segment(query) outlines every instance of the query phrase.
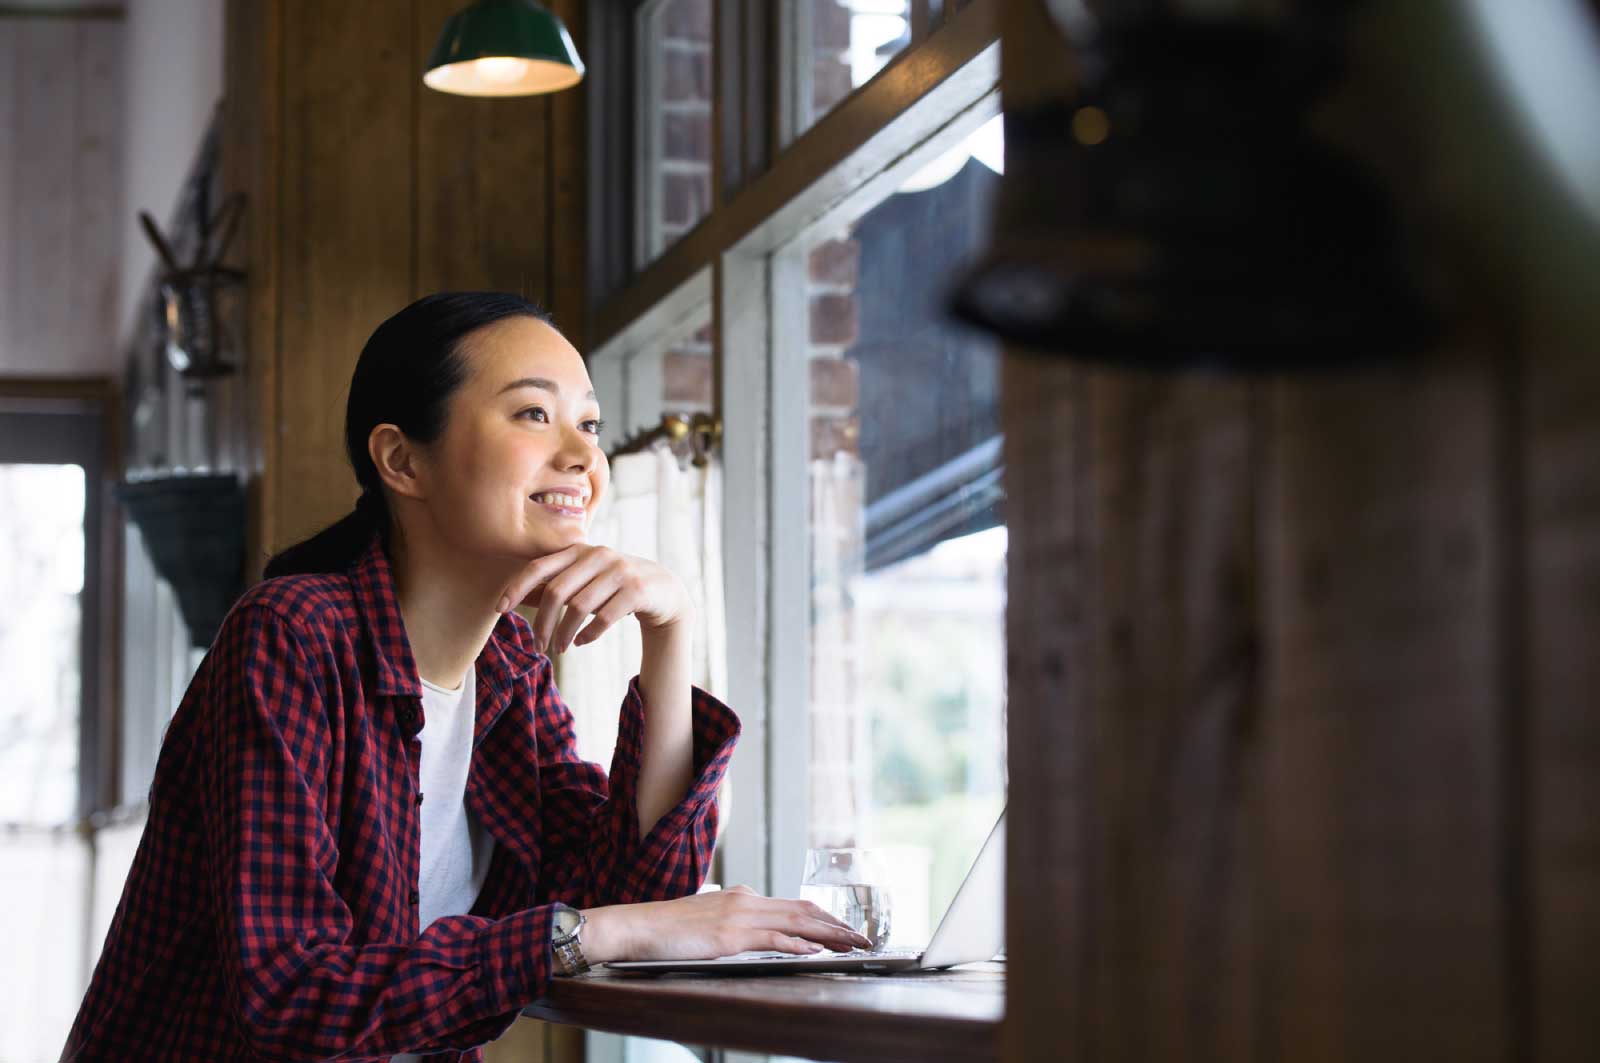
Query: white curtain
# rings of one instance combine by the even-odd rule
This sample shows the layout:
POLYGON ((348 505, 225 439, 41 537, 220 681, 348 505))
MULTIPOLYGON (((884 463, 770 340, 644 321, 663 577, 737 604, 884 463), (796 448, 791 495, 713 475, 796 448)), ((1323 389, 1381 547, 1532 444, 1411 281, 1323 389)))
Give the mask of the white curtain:
MULTIPOLYGON (((714 454, 706 466, 683 465, 664 442, 643 452, 621 456, 612 461, 610 489, 594 518, 587 541, 659 562, 677 574, 688 587, 696 609, 692 682, 719 698, 726 695, 726 650, 722 576, 720 463, 714 454)), ((571 649, 556 660, 557 683, 576 720, 580 756, 608 766, 615 746, 620 708, 630 680, 638 671, 642 649, 639 624, 629 616, 593 643, 571 649)), ((728 795, 726 780, 720 797, 725 827, 728 795)))
POLYGON ((866 466, 857 456, 841 451, 829 458, 811 460, 809 470, 811 535, 811 614, 809 678, 810 779, 809 846, 858 846, 869 804, 870 768, 868 717, 861 699, 861 649, 869 634, 861 630, 856 594, 864 572, 866 466))

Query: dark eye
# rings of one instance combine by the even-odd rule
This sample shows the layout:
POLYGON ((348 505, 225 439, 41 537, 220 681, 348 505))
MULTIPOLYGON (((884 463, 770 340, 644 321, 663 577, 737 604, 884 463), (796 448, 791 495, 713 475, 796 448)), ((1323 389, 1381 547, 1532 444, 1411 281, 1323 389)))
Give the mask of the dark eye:
POLYGON ((518 412, 518 417, 532 413, 536 413, 542 416, 544 420, 548 420, 548 415, 542 407, 534 406, 518 412))
POLYGON ((592 419, 582 423, 591 427, 587 429, 597 436, 604 430, 606 422, 601 419, 592 419))

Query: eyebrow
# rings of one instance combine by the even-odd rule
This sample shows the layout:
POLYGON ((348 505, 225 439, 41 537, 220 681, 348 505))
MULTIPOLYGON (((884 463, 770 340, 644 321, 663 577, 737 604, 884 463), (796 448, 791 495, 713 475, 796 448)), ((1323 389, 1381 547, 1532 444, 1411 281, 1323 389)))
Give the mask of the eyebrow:
MULTIPOLYGON (((555 381, 544 378, 520 378, 509 383, 500 390, 499 395, 518 388, 527 387, 545 390, 558 395, 560 394, 560 387, 555 381)), ((585 397, 590 400, 598 400, 595 392, 590 390, 585 397)))

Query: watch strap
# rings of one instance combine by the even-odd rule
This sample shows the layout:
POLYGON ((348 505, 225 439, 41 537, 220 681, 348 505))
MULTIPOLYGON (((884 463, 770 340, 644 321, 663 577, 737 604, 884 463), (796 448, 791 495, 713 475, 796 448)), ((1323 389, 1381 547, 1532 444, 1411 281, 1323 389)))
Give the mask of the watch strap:
MULTIPOLYGON (((580 974, 591 968, 582 951, 580 940, 583 923, 587 921, 578 912, 580 920, 579 926, 569 935, 562 934, 558 924, 552 919, 552 951, 557 967, 563 975, 570 976, 580 974)), ((576 910, 558 902, 558 910, 576 910)))

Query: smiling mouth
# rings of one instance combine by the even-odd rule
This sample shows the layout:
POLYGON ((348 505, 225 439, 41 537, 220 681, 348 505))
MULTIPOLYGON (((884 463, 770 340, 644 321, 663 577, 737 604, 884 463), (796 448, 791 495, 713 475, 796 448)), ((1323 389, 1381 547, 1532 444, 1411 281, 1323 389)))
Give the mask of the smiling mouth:
POLYGON ((586 511, 585 500, 578 497, 558 494, 537 494, 529 496, 530 500, 538 504, 543 508, 554 513, 570 517, 582 517, 586 511))

